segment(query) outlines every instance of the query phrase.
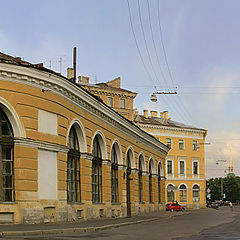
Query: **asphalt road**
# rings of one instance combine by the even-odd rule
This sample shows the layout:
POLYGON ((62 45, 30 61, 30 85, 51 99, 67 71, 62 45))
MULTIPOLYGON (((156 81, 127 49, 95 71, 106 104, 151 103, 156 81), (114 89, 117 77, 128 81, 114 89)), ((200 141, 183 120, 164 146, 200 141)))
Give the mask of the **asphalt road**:
POLYGON ((109 240, 149 240, 166 240, 170 239, 179 240, 185 239, 187 240, 194 239, 192 240, 206 239, 210 240, 215 239, 240 239, 240 207, 234 207, 233 210, 228 207, 222 207, 217 210, 213 209, 204 209, 188 212, 190 213, 179 216, 174 212, 169 212, 170 218, 164 218, 151 222, 147 222, 135 225, 131 225, 97 232, 89 233, 48 236, 37 236, 6 238, 2 238, 5 239, 37 240, 67 240, 80 239, 88 240, 92 239, 109 240))

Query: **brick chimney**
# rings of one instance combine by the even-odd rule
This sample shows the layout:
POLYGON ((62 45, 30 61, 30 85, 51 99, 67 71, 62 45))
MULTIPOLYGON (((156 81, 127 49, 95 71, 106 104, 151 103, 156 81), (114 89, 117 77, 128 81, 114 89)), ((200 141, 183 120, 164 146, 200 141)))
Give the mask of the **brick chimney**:
POLYGON ((83 76, 78 76, 78 83, 80 83, 81 85, 81 83, 85 84, 89 84, 89 77, 83 76))
POLYGON ((73 79, 74 77, 74 69, 72 68, 67 68, 67 78, 69 79, 73 79))
POLYGON ((150 111, 151 117, 156 118, 157 118, 157 113, 159 112, 155 111, 150 111))
POLYGON ((148 110, 143 110, 143 114, 145 118, 148 118, 148 110))

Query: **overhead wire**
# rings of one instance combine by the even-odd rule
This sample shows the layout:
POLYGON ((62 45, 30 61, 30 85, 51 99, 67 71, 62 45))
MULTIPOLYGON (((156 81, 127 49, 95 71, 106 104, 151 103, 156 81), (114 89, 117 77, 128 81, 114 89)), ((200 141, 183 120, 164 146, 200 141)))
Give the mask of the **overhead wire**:
MULTIPOLYGON (((149 0, 147 0, 147 4, 148 16, 150 29, 151 35, 152 40, 155 52, 156 55, 159 68, 162 75, 162 77, 167 87, 169 92, 170 92, 170 88, 168 86, 165 75, 163 73, 158 56, 157 50, 153 34, 152 22, 151 18, 150 5, 149 0)), ((183 120, 188 122, 191 123, 188 118, 183 115, 182 116, 182 112, 180 112, 179 113, 178 108, 182 108, 180 107, 182 106, 178 106, 177 111, 180 116, 181 114, 181 117, 183 120)), ((175 109, 175 102, 177 106, 178 104, 178 100, 176 103, 175 98, 170 97, 172 106, 174 106, 175 109)), ((162 44, 164 49, 165 49, 163 44, 162 44)), ((165 54, 166 56, 166 53, 165 54)), ((159 79, 158 80, 159 82, 159 79)))
MULTIPOLYGON (((150 52, 148 46, 146 38, 146 36, 143 25, 141 9, 140 4, 140 0, 137 0, 138 6, 138 11, 140 23, 141 30, 143 37, 145 45, 146 50, 148 57, 149 62, 155 77, 158 81, 161 88, 162 88, 161 83, 158 77, 154 67, 153 64, 150 52)), ((176 107, 176 110, 175 110, 179 115, 182 119, 183 121, 187 121, 186 120, 184 116, 181 112, 180 113, 176 107)), ((170 104, 170 106, 168 103, 166 99, 164 97, 163 100, 167 106, 171 109, 173 106, 175 109, 175 106, 170 104)), ((153 39, 153 36, 152 37, 153 39)))
MULTIPOLYGON (((160 0, 158 0, 158 7, 157 5, 158 13, 158 20, 159 26, 160 38, 163 51, 164 55, 164 57, 166 64, 169 75, 172 82, 173 87, 174 89, 174 83, 173 78, 169 65, 167 56, 165 48, 165 46, 163 38, 163 34, 161 21, 160 8, 160 0)), ((177 97, 179 101, 176 101, 177 103, 180 107, 181 108, 187 113, 188 117, 192 120, 192 116, 191 115, 188 111, 186 107, 180 97, 177 94, 177 97)))
POLYGON ((152 77, 144 61, 139 47, 136 36, 133 25, 131 11, 130 7, 129 0, 127 0, 127 2, 129 13, 129 18, 132 32, 134 37, 134 41, 137 48, 138 52, 139 55, 145 70, 148 76, 152 82, 154 86, 155 90, 157 90, 156 86, 152 77))

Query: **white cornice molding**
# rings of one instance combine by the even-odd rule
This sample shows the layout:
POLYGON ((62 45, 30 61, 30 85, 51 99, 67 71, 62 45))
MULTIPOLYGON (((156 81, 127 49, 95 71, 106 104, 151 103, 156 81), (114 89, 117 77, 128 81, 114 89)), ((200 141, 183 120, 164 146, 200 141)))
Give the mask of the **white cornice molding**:
POLYGON ((28 147, 35 148, 52 151, 57 152, 67 153, 69 151, 68 147, 62 145, 46 142, 34 140, 26 138, 14 138, 14 144, 18 146, 23 146, 28 147))
MULTIPOLYGON (((157 125, 147 124, 139 123, 139 126, 142 128, 147 128, 158 129, 168 131, 175 131, 185 133, 189 132, 197 134, 203 134, 202 138, 200 139, 204 139, 204 134, 206 134, 206 131, 204 130, 195 129, 185 128, 181 128, 166 126, 157 125)), ((160 133, 155 135, 164 136, 183 136, 183 135, 171 134, 166 135, 166 133, 160 133)), ((194 138, 191 136, 186 136, 184 135, 187 139, 188 138, 194 138)))
POLYGON ((146 133, 114 111, 99 101, 80 87, 78 87, 74 84, 67 80, 63 77, 55 75, 54 74, 37 69, 9 64, 4 63, 0 63, 0 76, 2 80, 8 81, 15 82, 36 87, 41 89, 45 89, 63 97, 74 104, 83 109, 94 115, 107 123, 111 125, 130 137, 136 140, 136 142, 140 140, 147 145, 156 151, 160 152, 162 155, 166 156, 169 148, 157 140, 153 139, 150 135, 146 133))

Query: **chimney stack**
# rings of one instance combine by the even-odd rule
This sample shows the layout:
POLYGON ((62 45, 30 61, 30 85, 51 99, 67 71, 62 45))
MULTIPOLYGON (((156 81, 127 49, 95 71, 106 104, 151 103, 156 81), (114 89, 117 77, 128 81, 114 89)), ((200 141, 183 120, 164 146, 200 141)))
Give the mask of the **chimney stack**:
POLYGON ((148 118, 148 110, 143 110, 143 114, 145 118, 148 118))
POLYGON ((157 111, 150 111, 151 115, 151 117, 156 118, 157 118, 157 111))

